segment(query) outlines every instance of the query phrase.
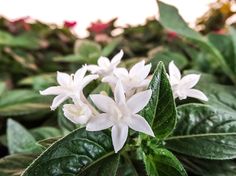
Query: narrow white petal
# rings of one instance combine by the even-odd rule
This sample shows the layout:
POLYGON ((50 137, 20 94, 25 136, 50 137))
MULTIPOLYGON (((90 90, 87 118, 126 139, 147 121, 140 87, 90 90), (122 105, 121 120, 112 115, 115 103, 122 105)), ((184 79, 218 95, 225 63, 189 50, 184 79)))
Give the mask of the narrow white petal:
POLYGON ((87 71, 87 67, 83 67, 79 69, 75 72, 74 79, 76 85, 81 84, 82 81, 87 71))
POLYGON ((140 70, 143 70, 145 63, 145 61, 143 60, 137 63, 131 68, 129 73, 131 74, 129 75, 135 76, 138 72, 139 74, 140 70))
POLYGON ((82 85, 82 89, 83 88, 92 81, 98 78, 100 76, 96 75, 90 75, 86 76, 83 78, 81 83, 80 84, 82 85))
POLYGON ((124 124, 117 124, 112 127, 112 141, 115 152, 116 153, 123 147, 126 141, 128 134, 128 126, 124 124))
POLYGON ((40 91, 40 94, 43 95, 58 95, 66 92, 65 91, 61 86, 52 86, 54 87, 50 87, 42 91, 40 91))
POLYGON ((114 93, 115 102, 118 104, 124 104, 125 102, 125 96, 123 87, 121 81, 119 80, 116 85, 114 93))
POLYGON ((183 89, 189 89, 195 86, 198 82, 200 78, 200 75, 196 74, 191 74, 184 76, 181 80, 179 84, 180 88, 183 89))
POLYGON ((180 80, 181 79, 181 75, 180 71, 176 65, 175 66, 174 61, 171 61, 169 64, 168 68, 169 72, 170 79, 180 80))
POLYGON ((136 131, 138 131, 154 137, 155 136, 150 126, 146 120, 141 116, 137 114, 133 115, 132 115, 131 119, 129 121, 128 126, 132 129, 136 131))
POLYGON ((188 97, 196 98, 204 101, 208 101, 208 98, 207 97, 202 91, 194 89, 189 89, 189 91, 188 89, 186 93, 188 97))
POLYGON ((109 67, 110 65, 110 60, 108 58, 101 56, 98 60, 98 65, 101 67, 109 67))
POLYGON ((100 67, 96 65, 88 65, 87 68, 87 70, 91 72, 93 74, 98 73, 100 71, 100 67))
POLYGON ((130 110, 132 113, 136 113, 143 109, 148 103, 151 97, 152 93, 152 91, 150 90, 145 90, 147 91, 143 91, 133 95, 127 102, 127 105, 130 110))
POLYGON ((150 72, 151 68, 151 63, 149 64, 144 66, 142 70, 141 70, 137 73, 135 74, 139 75, 139 79, 142 80, 143 80, 147 77, 150 72))
POLYGON ((109 114, 103 113, 101 114, 100 114, 90 119, 86 126, 86 130, 89 131, 98 131, 103 130, 109 128, 113 125, 113 123, 110 119, 108 115, 109 114))
POLYGON ((127 69, 125 68, 118 68, 114 70, 114 75, 118 77, 118 78, 122 80, 123 79, 125 79, 129 77, 129 74, 127 69))
POLYGON ((93 102, 97 108, 103 112, 108 112, 112 111, 112 110, 115 105, 116 108, 116 105, 114 101, 109 97, 104 95, 98 94, 93 94, 95 95, 90 95, 90 97, 93 102))
POLYGON ((121 51, 113 57, 111 61, 111 64, 115 66, 116 67, 120 62, 123 56, 124 55, 123 50, 119 50, 121 51))
POLYGON ((55 110, 59 105, 67 99, 68 99, 68 96, 64 95, 59 95, 57 96, 53 99, 53 100, 52 104, 50 108, 52 109, 50 110, 55 110))
POLYGON ((118 78, 116 76, 112 75, 108 76, 104 76, 106 77, 102 78, 102 82, 105 82, 113 84, 112 85, 116 83, 118 80, 118 78))
POLYGON ((63 86, 68 85, 71 83, 72 79, 70 75, 66 73, 63 73, 58 71, 57 74, 57 82, 60 83, 58 84, 62 86, 65 85, 63 86))

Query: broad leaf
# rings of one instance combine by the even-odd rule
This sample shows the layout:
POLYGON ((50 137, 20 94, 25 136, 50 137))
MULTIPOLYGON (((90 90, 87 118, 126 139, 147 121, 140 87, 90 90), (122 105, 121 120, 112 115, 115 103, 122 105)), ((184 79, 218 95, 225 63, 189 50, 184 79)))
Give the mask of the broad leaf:
POLYGON ((37 156, 38 155, 32 154, 14 154, 5 157, 1 159, 0 160, 0 175, 3 176, 20 176, 21 174, 28 166, 37 156))
MULTIPOLYGON (((60 140, 55 143, 51 146, 32 163, 22 176, 40 176, 63 175, 85 175, 90 172, 93 167, 99 163, 102 162, 112 156, 114 153, 110 136, 110 134, 107 134, 106 131, 94 132, 89 132, 82 128, 83 129, 78 129, 74 131, 60 140)), ((101 166, 95 166, 98 167, 103 167, 101 166)))
POLYGON ((29 114, 37 112, 45 112, 49 111, 50 102, 48 101, 51 99, 42 96, 37 92, 30 90, 13 90, 7 92, 0 97, 0 116, 13 116, 29 114))
POLYGON ((186 157, 180 156, 180 159, 183 164, 188 171, 197 175, 212 176, 231 176, 236 175, 236 165, 235 161, 231 160, 213 160, 199 159, 191 157, 186 157))
POLYGON ((25 153, 40 152, 41 150, 41 149, 37 144, 36 146, 36 141, 34 138, 22 125, 15 121, 11 119, 9 119, 7 123, 7 138, 9 151, 11 154, 16 153, 25 153))
POLYGON ((171 88, 164 66, 162 62, 160 62, 157 67, 153 75, 153 77, 148 88, 152 90, 152 96, 148 104, 141 112, 142 116, 146 118, 146 119, 152 127, 153 130, 156 137, 161 139, 166 137, 171 133, 175 126, 176 122, 176 113, 175 102, 173 97, 171 88))
POLYGON ((180 153, 200 158, 211 159, 229 159, 236 158, 236 143, 235 139, 236 135, 236 119, 235 114, 215 108, 207 105, 197 104, 189 104, 178 107, 178 122, 175 130, 172 136, 166 139, 166 146, 170 149, 180 153))
POLYGON ((164 3, 160 1, 156 1, 158 2, 159 11, 160 15, 160 23, 166 28, 170 30, 174 31, 178 34, 191 40, 198 44, 200 46, 205 50, 211 54, 212 56, 211 58, 213 59, 211 63, 222 67, 226 74, 230 77, 232 81, 236 84, 236 77, 235 75, 226 63, 223 57, 219 51, 209 42, 201 35, 189 27, 188 26, 187 24, 179 14, 178 10, 174 7, 170 5, 164 3))
POLYGON ((187 176, 187 174, 184 168, 177 158, 169 151, 165 149, 160 148, 156 148, 151 154, 143 154, 144 156, 144 161, 148 175, 152 176, 187 176))
POLYGON ((37 141, 40 140, 41 140, 54 137, 58 137, 62 135, 62 134, 61 130, 58 129, 54 127, 41 127, 37 128, 30 130, 31 133, 37 141))

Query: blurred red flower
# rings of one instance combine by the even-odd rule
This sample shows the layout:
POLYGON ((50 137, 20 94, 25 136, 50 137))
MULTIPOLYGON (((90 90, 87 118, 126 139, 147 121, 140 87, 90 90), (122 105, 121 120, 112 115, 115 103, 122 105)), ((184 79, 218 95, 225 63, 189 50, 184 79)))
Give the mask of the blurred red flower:
POLYGON ((76 26, 77 24, 77 22, 75 21, 64 21, 64 27, 68 28, 72 28, 76 26))
POLYGON ((98 34, 96 33, 102 33, 106 31, 110 26, 110 22, 106 23, 104 23, 99 20, 96 22, 92 22, 90 26, 89 28, 88 26, 88 31, 91 32, 98 34))

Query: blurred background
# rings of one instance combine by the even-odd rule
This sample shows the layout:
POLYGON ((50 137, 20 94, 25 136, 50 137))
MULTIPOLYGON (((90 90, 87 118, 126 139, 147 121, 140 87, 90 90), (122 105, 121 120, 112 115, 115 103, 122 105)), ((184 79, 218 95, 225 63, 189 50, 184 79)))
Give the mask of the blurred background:
MULTIPOLYGON (((12 154, 34 153, 40 142, 54 137, 54 142, 78 127, 64 117, 61 107, 54 111, 50 111, 52 97, 41 96, 38 91, 56 85, 56 71, 73 73, 84 64, 95 64, 101 55, 111 58, 123 48, 125 54, 120 65, 128 68, 139 61, 145 59, 147 63, 152 63, 152 74, 158 62, 162 60, 166 67, 172 59, 184 74, 195 73, 201 74, 201 79, 198 86, 209 98, 207 104, 219 107, 226 107, 235 113, 236 93, 235 88, 236 80, 236 3, 232 0, 165 0, 157 6, 156 0, 102 0, 98 1, 92 0, 81 1, 75 0, 39 0, 0 0, 0 157, 13 157, 12 161, 16 160, 12 154), (13 119, 15 125, 8 125, 9 119, 13 119)), ((10 164, 0 158, 0 175, 8 176, 9 172, 13 175, 19 175, 36 156, 21 165, 18 174, 15 173, 18 166, 10 164), (3 167, 8 169, 4 171, 3 167)), ((83 90, 86 96, 93 92, 98 93, 106 88, 99 81, 95 81, 83 90)), ((205 174, 204 168, 208 166, 208 159, 205 165, 196 172, 205 174)), ((195 174, 191 164, 187 171, 195 174)), ((213 172, 220 164, 216 164, 213 169, 205 168, 213 172)), ((225 170, 232 171, 231 166, 222 170, 223 176, 225 170)), ((190 98, 189 102, 197 102, 190 98)), ((200 162, 196 162, 198 167, 200 162)), ((183 162, 187 160, 184 157, 183 162)), ((235 167, 235 163, 231 164, 235 167)))
MULTIPOLYGON (((99 19, 105 22, 117 17, 116 26, 136 25, 140 24, 144 24, 146 19, 149 17, 157 16, 158 9, 155 0, 128 0, 130 1, 122 0, 117 1, 115 0, 103 0, 99 1, 91 0, 80 2, 76 0, 72 0, 66 1, 67 0, 54 1, 40 0, 42 1, 32 0, 23 0, 19 1, 15 0, 0 0, 0 14, 6 17, 11 20, 15 20, 24 17, 28 17, 27 21, 35 20, 36 19, 45 22, 51 23, 55 23, 62 26, 65 21, 72 21, 78 23, 74 28, 75 32, 81 37, 84 37, 88 35, 86 28, 93 22, 99 19)), ((173 5, 179 9, 180 13, 187 22, 192 26, 194 26, 196 19, 209 9, 209 4, 215 2, 215 0, 166 0, 162 1, 173 5)))

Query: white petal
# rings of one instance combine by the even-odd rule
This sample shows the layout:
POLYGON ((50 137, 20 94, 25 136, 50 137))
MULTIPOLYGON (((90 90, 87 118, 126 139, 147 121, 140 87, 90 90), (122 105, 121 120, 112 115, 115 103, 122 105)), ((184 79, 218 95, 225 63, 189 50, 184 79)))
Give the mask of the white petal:
POLYGON ((198 82, 200 78, 200 75, 196 74, 191 74, 184 76, 181 80, 179 84, 181 90, 182 89, 189 89, 195 86, 198 82))
POLYGON ((118 77, 118 78, 122 80, 123 79, 125 79, 129 77, 129 74, 127 69, 125 68, 118 68, 114 70, 114 75, 118 77))
POLYGON ((114 105, 116 108, 116 105, 114 101, 109 97, 104 95, 96 94, 92 95, 90 95, 90 97, 93 102, 96 106, 97 108, 103 112, 109 112, 113 109, 114 105))
POLYGON ((59 95, 57 96, 53 99, 53 100, 52 104, 50 108, 52 109, 50 110, 55 110, 59 105, 67 99, 68 99, 68 96, 64 95, 59 95))
POLYGON ((108 115, 105 113, 101 113, 103 114, 100 114, 90 119, 86 126, 86 130, 89 131, 98 131, 103 130, 109 128, 113 125, 113 123, 110 119, 108 115))
POLYGON ((87 67, 81 67, 83 68, 78 69, 75 74, 74 76, 74 80, 76 85, 80 85, 87 71, 87 67))
POLYGON ((58 95, 66 92, 65 91, 61 86, 52 86, 54 87, 50 87, 42 91, 40 91, 40 94, 43 95, 58 95))
POLYGON ((80 84, 82 85, 82 89, 83 88, 92 81, 98 78, 100 76, 96 75, 90 75, 86 76, 83 78, 81 83, 80 84))
POLYGON ((98 65, 101 67, 109 67, 110 65, 111 64, 109 59, 105 57, 101 56, 98 60, 98 65))
POLYGON ((136 113, 143 109, 148 103, 151 97, 152 93, 152 91, 150 90, 145 90, 147 91, 143 91, 138 93, 134 95, 127 101, 127 105, 130 110, 132 113, 136 113))
POLYGON ((208 101, 208 99, 206 95, 202 92, 199 90, 193 89, 189 89, 189 91, 188 89, 186 93, 188 97, 196 98, 204 101, 208 101))
POLYGON ((123 147, 127 138, 128 134, 128 126, 124 124, 117 124, 112 127, 112 141, 115 152, 116 153, 123 147))
POLYGON ((181 79, 181 75, 180 71, 176 65, 175 66, 174 61, 171 61, 169 64, 168 68, 169 72, 170 79, 179 80, 181 79))
POLYGON ((125 102, 125 96, 123 87, 121 81, 119 80, 116 85, 114 93, 115 102, 118 104, 124 104, 125 102))
POLYGON ((144 60, 143 60, 139 62, 134 65, 130 70, 130 72, 129 72, 131 76, 134 76, 138 73, 140 73, 140 70, 143 70, 145 62, 144 60))
POLYGON ((123 56, 124 55, 123 50, 119 50, 121 51, 113 57, 111 61, 111 64, 116 67, 120 62, 123 56))
POLYGON ((118 80, 118 78, 116 76, 112 75, 108 76, 104 76, 106 77, 102 78, 102 82, 105 82, 113 84, 112 85, 116 83, 118 80))
POLYGON ((92 113, 88 106, 84 105, 80 106, 73 104, 67 104, 63 105, 63 110, 65 117, 71 121, 76 124, 86 124, 90 118, 92 114, 92 113))
POLYGON ((65 85, 63 86, 68 85, 71 83, 72 79, 70 75, 66 73, 63 73, 58 71, 57 74, 57 81, 61 86, 65 85))
POLYGON ((149 64, 144 66, 144 68, 139 72, 139 76, 140 80, 144 80, 148 75, 150 73, 151 67, 151 63, 149 64))
POLYGON ((98 73, 100 71, 100 67, 96 65, 88 65, 87 68, 87 70, 94 74, 94 73, 98 73))
POLYGON ((154 137, 155 136, 150 126, 146 120, 141 116, 137 114, 136 114, 134 115, 133 115, 129 121, 128 126, 132 129, 136 131, 138 131, 154 137))

